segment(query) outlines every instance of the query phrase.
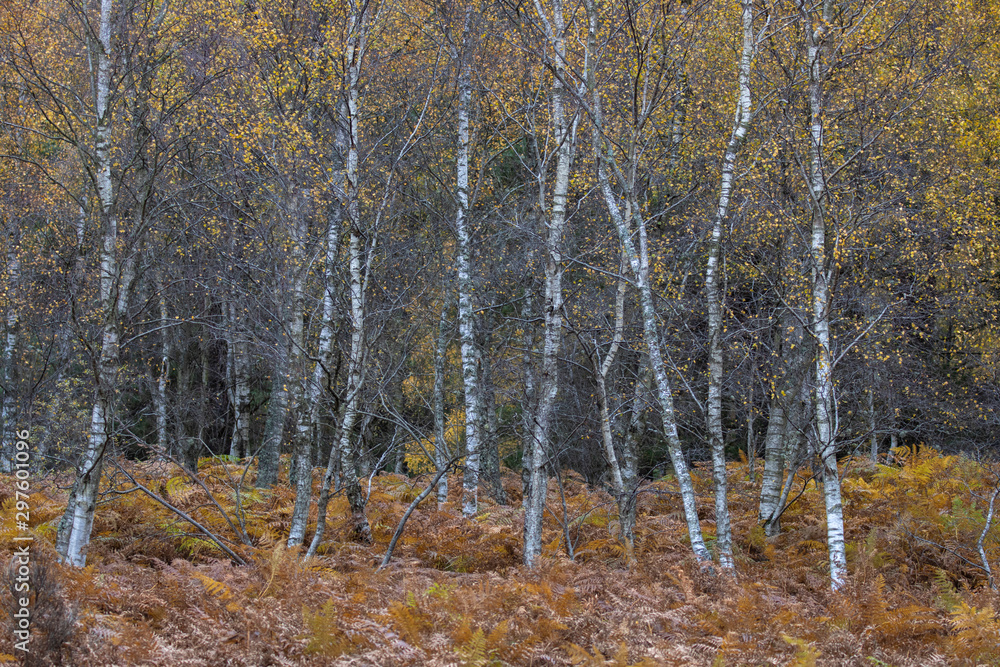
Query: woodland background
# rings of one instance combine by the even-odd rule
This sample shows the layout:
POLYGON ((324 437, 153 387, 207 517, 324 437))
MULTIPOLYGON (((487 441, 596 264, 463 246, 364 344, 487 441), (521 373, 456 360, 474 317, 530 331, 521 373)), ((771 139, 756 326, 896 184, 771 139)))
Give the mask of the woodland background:
MULTIPOLYGON (((17 430, 31 430, 32 526, 40 544, 33 584, 39 664, 295 664, 339 658, 347 663, 800 664, 974 664, 998 660, 995 504, 1000 493, 998 320, 1000 6, 988 0, 547 2, 44 0, 28 4, 3 0, 0 4, 0 213, 3 233, 0 469, 11 473, 17 430)), ((5 513, 14 516, 14 477, 0 483, 5 513)))

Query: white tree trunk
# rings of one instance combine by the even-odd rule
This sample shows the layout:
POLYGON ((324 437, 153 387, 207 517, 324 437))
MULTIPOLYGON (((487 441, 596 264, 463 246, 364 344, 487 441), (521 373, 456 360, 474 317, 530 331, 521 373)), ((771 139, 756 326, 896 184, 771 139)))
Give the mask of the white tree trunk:
POLYGON ((475 342, 475 320, 473 298, 473 282, 471 274, 471 241, 468 227, 470 130, 469 125, 470 108, 472 100, 471 71, 468 54, 464 53, 465 37, 469 27, 472 5, 467 9, 462 44, 453 48, 452 57, 459 69, 457 123, 457 209, 456 213, 458 298, 458 318, 462 365, 465 414, 465 433, 466 455, 463 483, 463 515, 468 518, 475 516, 478 510, 478 490, 480 470, 480 402, 481 394, 478 379, 478 353, 475 342))
MULTIPOLYGON (((258 462, 258 473, 256 484, 259 488, 273 487, 277 482, 280 457, 280 450, 286 418, 289 392, 288 387, 289 378, 288 373, 288 335, 284 332, 289 330, 291 324, 285 320, 280 336, 272 371, 271 388, 261 450, 258 462)), ((283 312, 288 313, 292 309, 285 307, 283 312)))
MULTIPOLYGON (((657 394, 662 412, 663 428, 672 464, 678 479, 691 544, 697 559, 703 563, 711 561, 711 554, 705 546, 698 517, 695 493, 677 429, 672 390, 664 365, 656 319, 655 305, 648 277, 649 271, 648 247, 645 221, 639 213, 640 208, 633 200, 633 194, 617 166, 612 149, 604 132, 600 95, 596 85, 595 69, 593 65, 587 71, 587 87, 590 94, 590 110, 594 128, 594 140, 597 159, 598 183, 610 216, 617 229, 625 258, 639 293, 644 335, 650 366, 656 380, 657 394), (623 216, 609 178, 609 170, 614 173, 623 189, 637 227, 639 246, 637 253, 629 222, 623 216)), ((593 0, 586 2, 590 22, 589 53, 596 53, 597 9, 593 0)))
POLYGON ((531 474, 533 450, 533 430, 535 407, 535 380, 532 356, 535 344, 533 328, 529 323, 532 316, 533 300, 530 286, 526 291, 522 308, 522 320, 524 324, 523 335, 523 356, 522 360, 524 389, 524 399, 522 417, 523 432, 522 437, 522 457, 521 466, 522 488, 522 506, 526 513, 530 502, 531 474))
POLYGON ((810 7, 800 0, 799 7, 803 17, 806 36, 810 114, 809 179, 811 218, 810 248, 812 288, 812 332, 816 342, 815 373, 815 434, 823 465, 824 495, 827 523, 827 533, 832 587, 835 591, 843 585, 846 573, 846 556, 842 500, 836 449, 836 436, 830 326, 830 260, 826 246, 824 147, 825 81, 828 75, 828 57, 827 34, 832 14, 832 2, 824 0, 821 17, 815 16, 810 7))
MULTIPOLYGON (((553 0, 550 19, 540 0, 534 0, 535 8, 542 20, 548 45, 552 50, 551 117, 556 161, 550 214, 548 218, 544 267, 545 279, 545 294, 543 304, 545 328, 542 365, 538 385, 538 402, 532 434, 528 498, 525 517, 523 562, 530 567, 536 567, 540 556, 544 507, 547 493, 547 468, 551 446, 551 434, 555 401, 558 391, 558 356, 562 340, 562 245, 566 216, 566 208, 575 137, 576 115, 567 109, 565 83, 566 68, 565 23, 562 0, 553 0)), ((539 188, 539 208, 545 211, 544 187, 539 188)))
POLYGON ((635 509, 632 500, 632 489, 626 487, 625 481, 628 477, 619 461, 614 442, 614 430, 609 396, 607 389, 607 379, 623 339, 625 291, 628 285, 624 277, 625 266, 622 261, 622 274, 619 278, 616 290, 613 339, 610 347, 602 361, 596 337, 593 342, 593 351, 588 353, 590 357, 597 388, 598 407, 603 449, 610 473, 613 491, 619 510, 619 521, 621 529, 621 538, 626 550, 627 560, 632 561, 634 554, 634 520, 629 517, 629 508, 635 509))
POLYGON ((292 459, 290 465, 290 482, 294 485, 296 494, 287 545, 291 547, 302 544, 308 520, 312 488, 312 472, 311 449, 312 442, 310 397, 311 375, 307 367, 307 361, 304 316, 305 284, 308 273, 306 245, 308 232, 307 211, 308 192, 293 192, 290 197, 288 214, 293 231, 291 263, 295 272, 291 289, 290 328, 290 366, 294 379, 293 404, 295 408, 295 424, 292 439, 292 459))
POLYGON ((739 67, 738 82, 739 88, 732 132, 722 162, 720 194, 716 213, 713 219, 705 277, 705 285, 708 317, 709 351, 708 357, 709 379, 706 414, 713 464, 713 478, 715 490, 717 554, 721 568, 733 569, 732 540, 727 495, 727 482, 722 415, 723 354, 722 345, 723 319, 723 299, 720 282, 723 224, 727 216, 734 184, 737 153, 747 133, 752 117, 752 99, 749 85, 750 69, 756 46, 753 31, 753 2, 742 0, 742 52, 739 67))
POLYGON ((168 397, 167 392, 170 370, 171 342, 171 332, 168 328, 168 317, 166 297, 161 276, 158 274, 156 278, 156 287, 159 298, 159 310, 161 333, 161 355, 156 390, 154 394, 154 408, 156 420, 157 440, 158 446, 168 453, 171 449, 168 445, 168 419, 167 415, 168 397))
POLYGON ((14 387, 16 366, 14 357, 16 349, 20 322, 18 305, 13 301, 20 279, 20 270, 19 253, 12 238, 7 253, 6 279, 7 287, 7 310, 5 320, 5 333, 3 347, 1 388, 3 395, 0 404, 0 436, 3 444, 0 453, 0 472, 9 473, 13 471, 14 444, 17 440, 16 433, 17 429, 16 418, 16 393, 14 387))
POLYGON ((228 303, 229 325, 228 355, 230 370, 229 394, 234 412, 234 426, 230 444, 230 456, 241 458, 249 454, 249 399, 250 395, 249 382, 249 367, 248 344, 240 328, 236 303, 228 303))
POLYGON ((372 542, 371 528, 364 513, 365 500, 358 478, 352 436, 359 411, 364 382, 365 336, 365 301, 361 235, 359 213, 359 116, 361 67, 366 47, 370 8, 368 4, 360 5, 352 0, 349 11, 344 60, 346 65, 343 100, 339 110, 341 128, 338 133, 337 148, 343 160, 342 191, 337 193, 349 228, 350 320, 351 339, 348 360, 347 386, 338 442, 332 447, 320 491, 317 528, 307 553, 308 557, 316 554, 325 532, 327 508, 335 469, 339 457, 342 487, 349 502, 355 538, 366 543, 372 542))
POLYGON ((131 265, 121 266, 118 253, 118 224, 113 186, 111 145, 112 133, 110 98, 112 45, 112 0, 101 0, 98 31, 96 75, 94 79, 95 103, 95 174, 97 194, 100 203, 103 239, 100 266, 100 302, 103 319, 101 347, 97 364, 95 401, 92 410, 89 436, 77 467, 76 482, 67 508, 68 522, 68 536, 57 539, 66 549, 60 555, 64 561, 75 567, 84 567, 86 559, 86 548, 89 543, 105 451, 111 435, 113 403, 120 356, 120 327, 131 279, 131 265))

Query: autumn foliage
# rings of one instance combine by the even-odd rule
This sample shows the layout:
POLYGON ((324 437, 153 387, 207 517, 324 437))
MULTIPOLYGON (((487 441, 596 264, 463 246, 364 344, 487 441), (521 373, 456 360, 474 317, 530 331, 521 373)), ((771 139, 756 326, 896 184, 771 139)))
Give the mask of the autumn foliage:
MULTIPOLYGON (((404 509, 420 491, 423 479, 380 474, 371 481, 368 511, 376 543, 368 547, 351 541, 345 500, 337 497, 322 554, 309 560, 280 540, 290 520, 293 495, 288 489, 234 491, 244 466, 223 460, 205 460, 199 475, 219 506, 208 500, 205 490, 162 463, 129 464, 129 474, 222 536, 248 564, 239 566, 143 492, 115 495, 129 486, 113 475, 108 481, 86 569, 57 566, 51 544, 63 501, 55 477, 33 495, 33 528, 42 558, 32 575, 37 598, 32 664, 95 665, 555 664, 576 665, 870 665, 987 664, 1000 659, 1000 596, 990 590, 973 550, 984 523, 982 492, 996 482, 992 468, 963 457, 900 448, 884 463, 848 459, 844 487, 850 578, 844 591, 831 593, 824 566, 823 500, 814 480, 804 477, 796 483, 801 495, 785 514, 783 535, 769 541, 756 524, 756 484, 747 461, 730 464, 737 563, 735 579, 699 568, 691 556, 673 482, 667 478, 640 487, 635 561, 625 562, 612 498, 569 474, 562 479, 565 508, 553 487, 546 514, 542 568, 532 572, 520 566, 521 520, 514 477, 507 477, 512 507, 483 502, 482 513, 471 523, 459 515, 460 484, 441 511, 429 499, 414 513, 389 568, 374 569, 404 509), (245 545, 230 522, 250 538, 245 545)), ((1000 542, 993 531, 984 543, 992 564, 1000 558, 1000 542)), ((13 484, 6 478, 0 488, 5 508, 11 503, 13 484)), ((2 634, 0 648, 11 659, 10 633, 2 634)), ((696 487, 708 488, 707 472, 697 470, 696 487)), ((709 516, 702 523, 710 537, 713 524, 709 516)))

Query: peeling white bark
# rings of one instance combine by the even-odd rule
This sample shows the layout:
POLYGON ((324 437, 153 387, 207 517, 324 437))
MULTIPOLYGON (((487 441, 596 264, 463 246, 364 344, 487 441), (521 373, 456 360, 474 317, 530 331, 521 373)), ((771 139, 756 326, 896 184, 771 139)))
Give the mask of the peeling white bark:
MULTIPOLYGON (((556 160, 551 207, 547 222, 543 311, 545 329, 541 370, 538 382, 538 403, 532 432, 529 491, 525 517, 523 562, 530 567, 536 567, 541 553, 542 522, 547 491, 546 469, 551 448, 551 433, 555 401, 558 391, 558 356, 562 341, 562 311, 563 305, 562 282, 562 244, 566 218, 566 207, 573 154, 577 116, 567 106, 567 95, 564 84, 566 69, 565 20, 562 0, 552 0, 551 19, 539 0, 534 0, 535 8, 543 23, 546 39, 552 52, 550 65, 554 71, 550 89, 552 126, 556 160)), ((544 188, 539 189, 539 209, 545 210, 544 188)))
POLYGON ((349 503, 355 538, 366 543, 372 542, 370 525, 364 513, 365 500, 358 478, 352 437, 360 409, 361 394, 364 388, 365 330, 365 298, 359 199, 359 123, 361 68, 366 48, 371 9, 369 4, 359 4, 352 0, 349 7, 347 33, 344 56, 345 65, 344 96, 339 111, 341 128, 338 134, 337 149, 343 158, 341 204, 349 232, 348 255, 350 282, 350 323, 351 339, 348 357, 347 386, 338 440, 331 449, 320 492, 317 527, 307 553, 308 557, 316 554, 324 536, 330 491, 339 456, 341 484, 349 503))
MULTIPOLYGON (((698 517, 695 493, 677 429, 672 389, 665 369, 652 290, 649 281, 649 264, 646 222, 639 213, 640 208, 633 199, 633 194, 617 166, 613 151, 604 132, 599 91, 597 91, 594 68, 592 64, 587 71, 587 88, 590 95, 590 113, 594 128, 594 139, 598 168, 598 184, 610 216, 617 229, 625 258, 639 293, 644 335, 650 366, 656 381, 656 393, 661 408, 664 434, 672 464, 678 480, 690 539, 696 558, 703 563, 710 563, 712 558, 704 542, 698 517), (629 222, 622 214, 617 197, 610 181, 609 171, 613 173, 625 193, 637 230, 639 245, 637 252, 629 222)), ((589 53, 596 53, 594 41, 597 29, 597 9, 593 0, 586 0, 590 25, 589 53)))
POLYGON ((100 305, 104 321, 99 359, 97 363, 96 394, 92 412, 88 439, 77 466, 76 480, 66 513, 69 520, 63 528, 69 532, 57 540, 66 550, 59 552, 62 559, 74 567, 84 567, 86 560, 86 548, 90 540, 104 454, 110 438, 114 395, 120 356, 120 326, 131 278, 131 267, 119 262, 118 239, 118 225, 111 169, 112 111, 110 105, 112 43, 112 0, 101 0, 97 48, 97 66, 94 80, 95 102, 95 177, 103 230, 100 266, 100 305))
POLYGON ((832 15, 832 3, 828 0, 823 3, 821 16, 816 16, 811 7, 800 0, 799 5, 806 35, 810 118, 809 177, 811 220, 810 242, 812 302, 811 327, 816 343, 815 372, 815 434, 823 466, 823 482, 831 581, 831 586, 835 591, 844 584, 846 573, 846 556, 842 499, 836 451, 836 430, 834 422, 834 401, 830 325, 830 268, 832 260, 826 247, 824 132, 825 101, 824 84, 828 75, 829 48, 827 32, 832 15))
POLYGON ((475 516, 478 510, 478 491, 480 471, 480 392, 478 372, 478 356, 474 338, 475 320, 473 297, 474 287, 471 272, 471 243, 468 218, 469 198, 469 161, 471 137, 469 124, 472 93, 470 57, 466 52, 466 39, 472 16, 472 4, 466 10, 461 43, 456 45, 453 38, 452 59, 458 68, 458 92, 456 162, 456 224, 457 246, 456 263, 458 283, 458 318, 464 394, 466 459, 463 480, 463 515, 468 518, 475 516))

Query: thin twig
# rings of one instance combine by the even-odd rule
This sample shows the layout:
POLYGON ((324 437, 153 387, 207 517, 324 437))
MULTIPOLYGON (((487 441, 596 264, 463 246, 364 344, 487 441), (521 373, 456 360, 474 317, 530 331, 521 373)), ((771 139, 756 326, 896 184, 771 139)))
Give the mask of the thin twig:
POLYGON ((395 547, 405 528, 406 523, 412 513, 416 508, 430 493, 437 485, 443 475, 461 458, 466 454, 460 455, 453 458, 444 466, 439 470, 431 482, 424 490, 409 506, 400 521, 387 548, 387 550, 381 562, 376 571, 380 571, 388 565, 391 559, 395 547))
POLYGON ((166 500, 140 483, 126 470, 116 461, 111 459, 115 466, 140 490, 172 512, 186 521, 195 527, 222 549, 233 561, 240 565, 246 565, 246 562, 237 554, 224 544, 222 540, 193 518, 180 509, 176 507, 166 500))

